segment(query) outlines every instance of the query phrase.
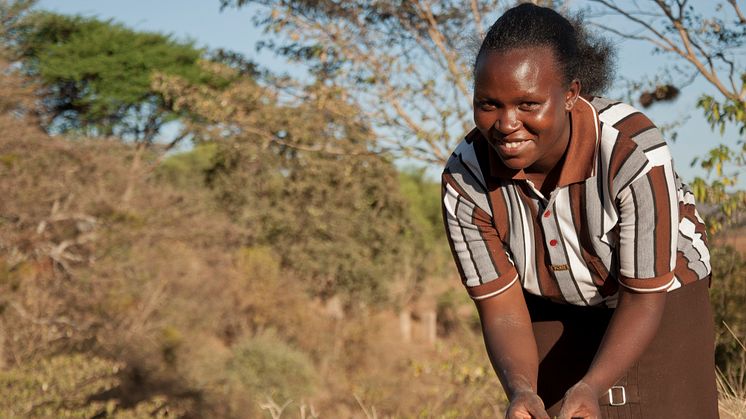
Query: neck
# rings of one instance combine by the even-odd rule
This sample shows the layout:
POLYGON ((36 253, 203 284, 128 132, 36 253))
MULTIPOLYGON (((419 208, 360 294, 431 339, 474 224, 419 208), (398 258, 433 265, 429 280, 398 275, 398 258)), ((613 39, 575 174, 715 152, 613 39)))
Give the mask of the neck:
POLYGON ((560 137, 559 138, 563 140, 556 142, 557 146, 547 155, 547 159, 530 167, 525 170, 526 176, 546 197, 555 188, 558 182, 565 159, 569 145, 570 138, 572 134, 572 122, 569 111, 567 114, 567 122, 560 137))

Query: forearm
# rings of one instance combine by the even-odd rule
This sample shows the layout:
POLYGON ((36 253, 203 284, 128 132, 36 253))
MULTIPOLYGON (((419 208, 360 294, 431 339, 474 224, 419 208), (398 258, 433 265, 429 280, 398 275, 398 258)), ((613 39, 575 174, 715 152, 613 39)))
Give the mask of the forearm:
POLYGON ((642 294, 634 293, 621 289, 618 304, 595 357, 588 371, 582 380, 596 391, 599 397, 609 389, 640 357, 653 339, 659 327, 665 304, 666 292, 642 294))
POLYGON ((528 391, 535 392, 537 385, 538 363, 538 354, 530 318, 520 286, 514 285, 503 293, 487 300, 477 302, 485 344, 490 360, 508 396, 512 401, 517 393, 528 391))

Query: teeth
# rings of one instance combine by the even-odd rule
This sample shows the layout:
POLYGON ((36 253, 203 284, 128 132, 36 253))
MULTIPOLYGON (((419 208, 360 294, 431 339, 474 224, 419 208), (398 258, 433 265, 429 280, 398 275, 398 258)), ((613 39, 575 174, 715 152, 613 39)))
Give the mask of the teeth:
POLYGON ((507 142, 503 144, 508 148, 511 149, 513 149, 518 147, 527 141, 521 141, 519 142, 507 142))

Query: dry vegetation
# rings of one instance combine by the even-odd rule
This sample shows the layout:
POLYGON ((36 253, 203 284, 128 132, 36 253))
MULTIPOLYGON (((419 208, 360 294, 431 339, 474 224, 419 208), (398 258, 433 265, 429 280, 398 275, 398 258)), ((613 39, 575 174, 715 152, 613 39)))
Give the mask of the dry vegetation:
POLYGON ((146 154, 141 174, 136 172, 133 197, 124 204, 122 196, 132 177, 133 148, 115 140, 74 140, 50 137, 14 115, 0 119, 0 194, 0 266, 2 353, 0 417, 251 417, 279 415, 286 417, 436 416, 440 417, 489 416, 498 414, 504 401, 497 380, 489 370, 468 302, 455 279, 423 283, 431 309, 439 309, 442 319, 439 341, 431 343, 418 330, 417 303, 399 305, 399 309, 415 309, 413 339, 402 338, 396 307, 313 297, 299 272, 286 268, 276 247, 246 245, 247 225, 233 221, 207 186, 192 181, 202 174, 175 176, 172 162, 155 169, 156 155, 146 154))
MULTIPOLYGON (((315 85, 294 109, 274 101, 278 94, 245 79, 220 91, 193 88, 182 80, 156 76, 154 83, 175 106, 199 116, 200 126, 188 127, 206 142, 189 153, 166 158, 155 149, 143 150, 116 139, 51 137, 40 130, 32 112, 35 87, 5 71, 0 72, 0 276, 0 418, 82 417, 228 417, 500 417, 506 399, 484 353, 474 308, 454 275, 437 215, 439 188, 397 173, 389 161, 364 155, 371 133, 335 93, 315 85), (221 138, 227 125, 241 128, 241 136, 221 138), (292 145, 270 135, 285 126, 292 145)), ((712 252, 715 275, 713 299, 719 324, 727 323, 733 334, 721 325, 718 340, 723 416, 744 417, 744 347, 734 338, 745 336, 746 263, 740 253, 720 246, 712 252)))
MULTIPOLYGON (((121 197, 133 178, 131 163, 136 150, 115 140, 73 140, 50 137, 15 115, 0 119, 3 135, 0 142, 0 276, 3 365, 0 380, 4 395, 0 408, 2 417, 325 417, 497 417, 506 402, 482 349, 473 308, 455 279, 427 280, 416 287, 423 292, 419 299, 380 305, 352 302, 343 298, 321 299, 310 294, 301 274, 282 264, 281 249, 262 245, 246 246, 247 224, 235 222, 203 182, 198 162, 186 173, 179 158, 156 166, 157 156, 149 153, 134 185, 135 195, 124 205, 121 197), (424 318, 431 311, 437 312, 438 340, 428 341, 424 318), (412 339, 402 337, 399 313, 413 311, 412 339)), ((722 371, 723 417, 743 417, 743 366, 722 371)), ((716 284, 714 296, 720 319, 728 319, 742 336, 743 320, 738 311, 744 297, 716 284)), ((743 280, 743 262, 735 252, 715 253, 725 285, 743 280)), ((722 352, 729 360, 744 356, 731 336, 720 334, 722 352)))

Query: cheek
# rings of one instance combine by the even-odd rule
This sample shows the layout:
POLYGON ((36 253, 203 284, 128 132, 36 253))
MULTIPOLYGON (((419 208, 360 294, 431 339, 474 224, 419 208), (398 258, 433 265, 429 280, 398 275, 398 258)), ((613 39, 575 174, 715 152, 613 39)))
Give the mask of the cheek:
POLYGON ((492 117, 490 113, 477 110, 474 110, 473 114, 473 118, 476 126, 481 130, 486 130, 494 124, 494 117, 492 117))
POLYGON ((555 127, 555 121, 556 117, 551 110, 545 110, 545 111, 535 114, 525 120, 524 124, 526 128, 535 132, 551 132, 555 127))

